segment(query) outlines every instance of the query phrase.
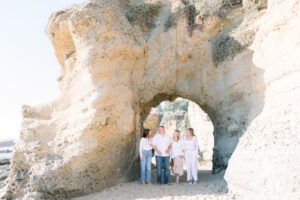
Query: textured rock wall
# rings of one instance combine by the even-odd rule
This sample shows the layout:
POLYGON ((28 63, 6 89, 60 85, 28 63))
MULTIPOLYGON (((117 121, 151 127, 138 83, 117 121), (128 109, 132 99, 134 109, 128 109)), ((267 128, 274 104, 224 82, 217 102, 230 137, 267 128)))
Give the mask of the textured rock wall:
POLYGON ((159 124, 159 120, 158 116, 154 115, 149 115, 145 120, 143 123, 143 128, 148 129, 152 130, 151 131, 151 134, 153 137, 156 132, 157 128, 159 124))
POLYGON ((299 24, 297 14, 298 2, 282 1, 282 4, 291 4, 286 13, 286 18, 276 17, 280 11, 280 1, 270 3, 267 14, 263 11, 253 13, 246 18, 240 4, 230 7, 221 7, 218 13, 207 13, 203 15, 196 13, 193 6, 181 0, 161 1, 159 5, 145 4, 142 0, 129 5, 127 1, 109 0, 90 0, 80 5, 71 7, 53 14, 49 19, 46 32, 53 45, 62 70, 59 80, 61 95, 51 103, 34 107, 24 106, 21 136, 13 154, 11 170, 6 189, 6 196, 32 199, 65 198, 98 190, 122 182, 134 179, 137 174, 137 146, 143 123, 152 108, 164 100, 172 100, 180 96, 194 101, 208 114, 214 125, 214 138, 213 161, 214 171, 225 169, 233 152, 226 177, 231 191, 242 194, 244 189, 261 197, 265 191, 269 193, 276 189, 276 194, 284 193, 285 188, 280 187, 283 181, 293 188, 289 190, 294 197, 298 188, 299 173, 295 170, 292 174, 281 175, 283 168, 294 170, 299 163, 297 147, 298 138, 293 136, 298 125, 294 123, 299 114, 295 94, 299 94, 297 74, 299 67, 297 60, 298 44, 295 39, 297 32, 291 32, 284 28, 288 26, 296 30, 299 24), (259 146, 257 157, 253 157, 248 153, 248 149, 254 150, 259 146), (286 140, 277 137, 275 131, 281 131, 286 140), (270 149, 256 143, 264 141, 270 145, 270 149), (276 168, 285 161, 278 171, 266 171, 272 167, 276 168), (271 22, 263 23, 264 15, 272 18, 271 22), (282 159, 276 159, 271 150, 277 151, 282 159), (237 150, 234 152, 240 137, 245 134, 237 150), (254 47, 249 47, 254 36, 256 42, 254 47), (281 146, 282 141, 286 141, 289 146, 281 146), (265 183, 267 187, 263 187, 255 183, 265 183), (295 51, 289 53, 289 47, 293 47, 295 51), (276 20, 288 25, 280 25, 276 20), (275 37, 277 42, 271 43, 275 37), (288 84, 293 79, 294 84, 288 84))
MULTIPOLYGON (((260 84, 253 84, 254 95, 252 101, 250 118, 255 118, 250 125, 242 137, 230 161, 225 177, 229 185, 229 189, 233 192, 237 199, 260 199, 264 200, 273 199, 300 199, 300 175, 299 171, 300 157, 300 139, 299 135, 300 125, 300 108, 299 104, 300 94, 300 60, 299 56, 300 50, 300 1, 294 1, 270 0, 267 12, 259 22, 260 28, 256 36, 252 49, 254 51, 253 58, 253 63, 264 71, 264 79, 265 91, 260 84), (261 101, 264 101, 264 106, 259 114, 256 118, 256 114, 260 109, 261 101)), ((252 78, 257 79, 256 71, 253 71, 252 78)))

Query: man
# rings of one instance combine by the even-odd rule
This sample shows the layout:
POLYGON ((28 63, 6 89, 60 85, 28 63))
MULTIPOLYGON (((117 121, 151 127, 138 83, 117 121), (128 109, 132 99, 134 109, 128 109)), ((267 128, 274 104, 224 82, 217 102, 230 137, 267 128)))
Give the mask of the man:
POLYGON ((155 151, 155 156, 157 168, 157 184, 160 185, 161 185, 162 181, 161 182, 162 176, 162 163, 164 167, 164 184, 169 184, 168 181, 169 164, 170 156, 170 151, 172 146, 172 142, 171 138, 167 135, 166 136, 164 126, 159 126, 158 133, 156 133, 152 140, 152 147, 155 151))

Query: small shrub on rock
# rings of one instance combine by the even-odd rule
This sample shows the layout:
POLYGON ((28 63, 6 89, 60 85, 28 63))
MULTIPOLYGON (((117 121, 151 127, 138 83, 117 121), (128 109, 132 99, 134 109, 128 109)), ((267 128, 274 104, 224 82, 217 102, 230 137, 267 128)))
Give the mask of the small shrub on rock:
POLYGON ((256 11, 254 10, 259 10, 263 9, 267 7, 267 0, 243 0, 243 7, 247 12, 256 11))
POLYGON ((234 38, 228 34, 224 34, 220 35, 213 40, 212 43, 212 57, 213 61, 216 66, 224 61, 228 58, 232 58, 252 44, 255 35, 253 31, 247 31, 238 35, 234 38))
POLYGON ((224 6, 226 6, 233 7, 242 5, 242 0, 223 0, 221 1, 224 6))
POLYGON ((145 4, 143 5, 137 5, 132 7, 127 11, 126 16, 129 22, 133 24, 139 24, 143 31, 148 31, 156 26, 154 22, 155 18, 159 13, 161 6, 160 4, 145 4))

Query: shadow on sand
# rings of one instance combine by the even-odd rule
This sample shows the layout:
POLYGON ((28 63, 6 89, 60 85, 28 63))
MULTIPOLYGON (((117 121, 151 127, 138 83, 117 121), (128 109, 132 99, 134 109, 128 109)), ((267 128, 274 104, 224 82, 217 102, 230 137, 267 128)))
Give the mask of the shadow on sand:
POLYGON ((181 178, 181 184, 175 184, 175 177, 169 175, 169 179, 172 184, 170 185, 162 185, 160 186, 156 185, 156 168, 152 172, 152 185, 142 185, 138 180, 133 182, 119 184, 113 187, 104 190, 100 192, 94 193, 89 195, 76 198, 73 200, 81 200, 104 199, 112 199, 116 200, 127 199, 172 199, 206 199, 204 198, 213 199, 215 198, 220 199, 227 199, 226 195, 227 191, 227 184, 223 177, 225 172, 224 170, 218 174, 212 174, 210 170, 198 170, 198 183, 191 185, 187 183, 186 178, 186 172, 181 178))

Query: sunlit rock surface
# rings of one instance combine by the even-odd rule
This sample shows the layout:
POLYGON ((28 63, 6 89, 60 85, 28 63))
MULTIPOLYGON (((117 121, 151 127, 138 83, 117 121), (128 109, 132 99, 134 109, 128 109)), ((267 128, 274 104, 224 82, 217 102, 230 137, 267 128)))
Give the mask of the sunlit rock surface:
POLYGON ((266 11, 264 5, 252 11, 233 1, 233 5, 221 5, 198 11, 199 5, 192 2, 176 0, 148 2, 140 1, 90 0, 83 3, 52 14, 47 25, 46 32, 52 43, 58 60, 61 66, 61 75, 58 79, 61 93, 57 99, 50 103, 33 107, 24 106, 21 135, 13 153, 11 169, 5 194, 7 198, 34 199, 63 199, 100 190, 106 187, 135 179, 138 174, 138 140, 141 135, 143 121, 152 109, 162 101, 182 97, 194 101, 208 114, 214 126, 213 168, 215 173, 228 167, 225 177, 232 195, 240 198, 251 199, 299 199, 300 162, 299 127, 300 116, 299 105, 300 89, 299 69, 300 59, 299 30, 300 25, 299 12, 300 1, 280 0, 270 0, 266 11))

